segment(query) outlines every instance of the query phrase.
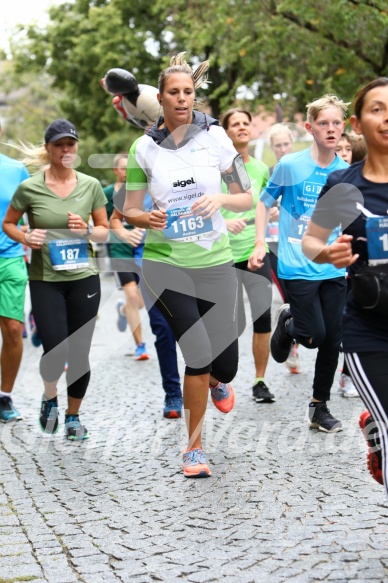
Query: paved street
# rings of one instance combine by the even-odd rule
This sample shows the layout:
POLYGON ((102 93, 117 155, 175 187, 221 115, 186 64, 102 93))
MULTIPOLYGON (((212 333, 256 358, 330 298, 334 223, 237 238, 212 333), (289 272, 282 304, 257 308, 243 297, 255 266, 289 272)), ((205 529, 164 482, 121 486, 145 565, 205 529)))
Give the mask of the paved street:
POLYGON ((283 365, 270 362, 267 380, 278 401, 272 404, 256 404, 251 397, 253 370, 251 351, 251 328, 246 330, 240 344, 240 368, 235 381, 236 407, 229 415, 221 415, 210 402, 205 425, 206 453, 213 477, 203 480, 187 480, 181 475, 180 462, 186 434, 182 421, 162 419, 163 392, 147 316, 144 320, 144 332, 151 357, 150 361, 134 362, 132 337, 116 330, 116 301, 120 296, 112 277, 104 276, 102 301, 92 349, 92 380, 84 402, 82 417, 92 436, 88 442, 76 444, 65 441, 62 434, 65 404, 65 386, 62 378, 60 398, 61 426, 57 436, 43 435, 37 423, 42 387, 38 369, 39 351, 26 338, 23 362, 13 397, 25 420, 0 427, 0 582, 99 583, 204 582, 245 583, 388 581, 388 507, 384 491, 367 473, 365 462, 366 447, 357 422, 363 408, 359 399, 344 399, 337 393, 337 378, 330 405, 332 412, 344 422, 345 431, 330 436, 309 428, 304 417, 310 394, 314 353, 301 349, 303 374, 291 376, 283 365))

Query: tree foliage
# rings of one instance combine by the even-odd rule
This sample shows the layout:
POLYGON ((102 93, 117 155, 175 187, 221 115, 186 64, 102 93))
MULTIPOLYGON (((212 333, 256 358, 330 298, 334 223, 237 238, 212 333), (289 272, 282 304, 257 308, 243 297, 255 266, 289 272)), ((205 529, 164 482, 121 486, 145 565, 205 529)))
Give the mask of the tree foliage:
POLYGON ((246 86, 255 102, 273 106, 274 95, 279 96, 281 104, 291 114, 295 111, 303 109, 306 103, 326 92, 335 92, 347 99, 351 99, 356 89, 363 83, 375 77, 388 74, 388 17, 385 1, 330 0, 324 3, 318 3, 314 0, 264 0, 260 2, 249 0, 157 0, 154 9, 155 14, 162 13, 166 19, 167 30, 171 32, 176 47, 186 47, 188 51, 201 59, 210 57, 211 63, 210 77, 213 81, 209 98, 216 113, 230 105, 234 100, 239 87, 246 86))
POLYGON ((6 98, 8 107, 5 115, 6 119, 1 137, 3 153, 11 157, 18 157, 17 151, 6 144, 17 143, 22 139, 26 143, 42 143, 45 129, 53 119, 64 114, 59 106, 61 91, 51 87, 51 78, 43 71, 38 75, 32 72, 15 73, 13 61, 2 61, 0 69, 1 86, 6 98))
POLYGON ((16 37, 13 47, 13 57, 20 70, 46 71, 52 78, 54 87, 59 89, 63 96, 59 105, 68 117, 89 136, 93 136, 98 151, 116 151, 123 148, 140 133, 125 124, 110 105, 111 97, 100 88, 99 81, 107 70, 114 67, 121 67, 132 71, 141 83, 156 85, 159 73, 172 54, 186 49, 193 65, 205 59, 210 59, 209 86, 204 93, 215 117, 224 109, 247 100, 252 111, 260 104, 273 110, 276 103, 280 104, 285 114, 291 117, 295 111, 303 111, 306 103, 328 92, 333 92, 350 101, 359 86, 375 77, 388 74, 388 14, 385 0, 331 0, 319 3, 314 0, 188 0, 156 0, 152 3, 145 0, 76 0, 50 9, 50 23, 44 31, 35 25, 28 29, 24 38, 16 37))

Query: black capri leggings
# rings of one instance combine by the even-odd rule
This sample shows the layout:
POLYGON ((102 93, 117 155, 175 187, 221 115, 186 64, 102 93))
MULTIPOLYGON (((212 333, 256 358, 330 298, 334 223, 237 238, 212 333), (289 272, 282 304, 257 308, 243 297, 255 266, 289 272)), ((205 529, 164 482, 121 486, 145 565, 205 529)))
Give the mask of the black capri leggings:
POLYGON ((143 279, 150 296, 167 320, 182 351, 186 365, 185 375, 195 376, 210 373, 217 380, 225 383, 231 381, 237 372, 238 360, 237 307, 237 281, 232 262, 212 267, 192 269, 178 267, 168 264, 143 259, 143 279))
POLYGON ((101 296, 99 275, 94 275, 83 279, 58 282, 36 281, 30 281, 30 288, 32 309, 44 352, 40 361, 40 374, 45 382, 54 382, 58 380, 63 372, 67 360, 68 368, 66 376, 68 396, 75 398, 82 399, 86 392, 90 377, 89 353, 101 296))
POLYGON ((272 292, 272 282, 270 261, 267 253, 263 260, 263 266, 255 271, 248 270, 248 261, 235 263, 236 273, 238 281, 238 333, 241 337, 246 325, 246 320, 243 297, 243 286, 245 287, 249 300, 252 316, 254 333, 262 334, 271 332, 271 314, 272 292))

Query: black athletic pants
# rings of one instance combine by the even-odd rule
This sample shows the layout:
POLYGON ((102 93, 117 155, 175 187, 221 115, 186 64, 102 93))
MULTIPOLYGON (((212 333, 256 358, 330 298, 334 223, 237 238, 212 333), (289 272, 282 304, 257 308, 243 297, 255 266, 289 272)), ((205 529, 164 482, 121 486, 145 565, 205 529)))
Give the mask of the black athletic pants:
POLYGON ((310 349, 318 348, 318 353, 316 358, 313 385, 313 398, 322 401, 330 401, 330 393, 337 367, 341 340, 341 332, 342 316, 346 298, 346 281, 344 277, 325 280, 284 280, 291 311, 293 318, 288 330, 289 334, 299 343, 310 349))
POLYGON ((83 279, 72 281, 55 282, 39 281, 29 281, 33 314, 42 343, 44 351, 40 363, 40 372, 44 381, 49 382, 57 381, 63 372, 66 361, 68 362, 68 369, 66 374, 68 391, 68 396, 80 399, 84 397, 90 378, 89 352, 101 295, 99 275, 94 275, 83 279))
POLYGON ((365 405, 371 414, 378 428, 382 453, 382 463, 383 481, 388 496, 388 458, 387 460, 388 443, 388 352, 361 352, 359 353, 346 353, 345 358, 353 381, 365 405))

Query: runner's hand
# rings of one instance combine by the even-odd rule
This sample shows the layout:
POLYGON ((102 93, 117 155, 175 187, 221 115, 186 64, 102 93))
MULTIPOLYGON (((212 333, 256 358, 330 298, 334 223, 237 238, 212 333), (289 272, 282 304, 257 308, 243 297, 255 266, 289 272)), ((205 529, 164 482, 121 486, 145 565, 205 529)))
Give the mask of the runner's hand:
POLYGON ((266 245, 262 242, 257 242, 253 251, 248 261, 248 269, 254 271, 260 268, 264 265, 263 260, 266 254, 266 245))
POLYGON ((351 242, 354 236, 348 235, 341 235, 329 246, 327 247, 329 260, 331 264, 338 268, 348 267, 349 266, 356 262, 359 256, 358 254, 353 255, 352 251, 351 242))
POLYGON ((276 205, 270 208, 269 221, 272 222, 277 222, 279 218, 279 209, 276 205))
POLYGON ((24 233, 25 238, 25 242, 31 249, 35 249, 40 250, 46 238, 47 230, 43 229, 33 229, 28 231, 24 233))
POLYGON ((87 223, 85 223, 80 215, 71 213, 72 212, 68 211, 68 228, 69 228, 71 232, 77 233, 81 235, 86 235, 87 223))
POLYGON ((143 236, 146 231, 146 230, 141 228, 135 227, 134 229, 130 231, 126 230, 126 242, 130 244, 131 246, 136 247, 137 247, 141 244, 143 240, 143 236))
POLYGON ((225 222, 228 231, 236 235, 243 231, 245 229, 246 225, 246 219, 243 219, 240 218, 236 219, 226 219, 225 222))
POLYGON ((203 216, 204 219, 210 218, 215 212, 221 208, 224 195, 222 194, 215 194, 213 195, 205 195, 201 197, 192 205, 191 210, 197 214, 203 216))
POLYGON ((167 226, 167 214, 164 209, 160 209, 158 210, 152 210, 149 216, 149 228, 153 230, 164 230, 167 226))

